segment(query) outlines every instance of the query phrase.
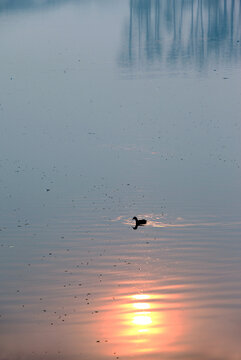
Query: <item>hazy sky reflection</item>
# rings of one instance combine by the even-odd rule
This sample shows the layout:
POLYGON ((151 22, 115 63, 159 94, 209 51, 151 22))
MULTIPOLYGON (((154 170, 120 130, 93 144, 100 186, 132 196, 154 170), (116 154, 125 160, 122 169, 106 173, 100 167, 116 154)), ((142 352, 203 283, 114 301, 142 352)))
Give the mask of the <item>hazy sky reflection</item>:
POLYGON ((111 360, 115 359, 148 360, 241 360, 241 307, 241 184, 241 128, 240 75, 241 43, 240 0, 131 0, 15 1, 0 1, 1 30, 0 35, 1 60, 0 83, 0 360, 111 360), (133 216, 147 219, 147 224, 133 232, 133 216))

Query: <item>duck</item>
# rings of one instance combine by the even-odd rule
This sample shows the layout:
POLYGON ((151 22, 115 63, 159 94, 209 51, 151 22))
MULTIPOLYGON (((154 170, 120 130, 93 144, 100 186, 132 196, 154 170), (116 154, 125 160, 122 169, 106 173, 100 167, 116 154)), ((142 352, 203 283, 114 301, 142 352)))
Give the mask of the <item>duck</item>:
POLYGON ((132 219, 136 221, 136 225, 133 227, 131 227, 135 230, 140 226, 144 226, 147 222, 147 220, 145 219, 140 219, 140 220, 135 216, 136 217, 132 217, 134 218, 132 219))

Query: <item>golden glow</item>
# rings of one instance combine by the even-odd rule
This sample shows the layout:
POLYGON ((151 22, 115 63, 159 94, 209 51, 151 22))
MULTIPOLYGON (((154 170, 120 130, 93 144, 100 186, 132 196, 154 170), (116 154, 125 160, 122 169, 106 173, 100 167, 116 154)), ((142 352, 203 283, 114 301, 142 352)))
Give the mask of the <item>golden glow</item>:
POLYGON ((107 311, 110 315, 108 322, 108 326, 103 327, 107 331, 105 338, 112 339, 112 343, 116 343, 120 342, 126 346, 118 348, 119 355, 134 355, 143 360, 142 353, 157 353, 164 348, 168 351, 172 351, 171 344, 173 338, 177 338, 180 328, 180 324, 175 307, 177 307, 179 297, 174 291, 174 294, 168 294, 168 301, 166 294, 157 294, 154 289, 153 294, 144 294, 142 293, 126 295, 129 289, 125 291, 121 289, 119 297, 113 301, 113 307, 110 313, 107 311), (172 328, 172 333, 170 333, 170 324, 175 324, 175 332, 172 328), (170 297, 176 301, 170 302, 170 297), (168 309, 173 311, 166 311, 168 303, 168 309))
POLYGON ((150 295, 140 294, 136 294, 138 295, 133 295, 132 298, 138 300, 145 300, 150 299, 150 295))
POLYGON ((133 306, 135 309, 142 310, 150 309, 150 304, 148 303, 134 303, 133 306))
POLYGON ((150 330, 148 329, 139 329, 138 331, 139 333, 148 332, 150 330))
MULTIPOLYGON (((143 313, 141 314, 135 315, 132 322, 136 325, 141 326, 139 325, 143 326, 150 325, 152 322, 151 316, 147 315, 143 313)), ((142 331, 145 330, 145 331, 148 329, 142 329, 142 331)))
POLYGON ((146 342, 149 336, 155 332, 158 322, 156 319, 156 315, 152 308, 151 300, 153 300, 150 295, 144 294, 138 294, 130 296, 131 302, 128 306, 129 309, 131 305, 135 310, 135 312, 129 310, 128 318, 129 316, 128 325, 126 331, 126 335, 137 335, 141 336, 142 341, 146 342), (138 302, 133 302, 133 300, 138 300, 138 302))

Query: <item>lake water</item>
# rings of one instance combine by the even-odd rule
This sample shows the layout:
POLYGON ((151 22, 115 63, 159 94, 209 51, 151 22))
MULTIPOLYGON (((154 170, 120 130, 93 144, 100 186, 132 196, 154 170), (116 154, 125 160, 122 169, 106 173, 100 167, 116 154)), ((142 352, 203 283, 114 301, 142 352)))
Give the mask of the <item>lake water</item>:
POLYGON ((110 359, 137 360, 241 360, 241 135, 241 2, 237 0, 55 0, 0 0, 0 43, 1 53, 0 84, 0 360, 106 360, 110 359), (134 216, 148 220, 146 225, 133 231, 134 216))

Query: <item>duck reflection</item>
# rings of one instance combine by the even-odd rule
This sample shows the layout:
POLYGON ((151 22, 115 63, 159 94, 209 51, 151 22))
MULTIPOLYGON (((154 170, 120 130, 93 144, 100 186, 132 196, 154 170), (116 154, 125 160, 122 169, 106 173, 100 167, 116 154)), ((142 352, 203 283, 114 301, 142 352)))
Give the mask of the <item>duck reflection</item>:
POLYGON ((133 226, 131 227, 135 230, 137 230, 139 226, 143 226, 146 225, 147 221, 148 220, 142 219, 138 219, 136 216, 131 220, 135 220, 135 226, 133 226))
POLYGON ((239 42, 241 39, 241 25, 240 21, 241 5, 241 0, 215 0, 211 1, 207 0, 130 0, 129 7, 129 23, 126 28, 120 60, 122 66, 133 67, 153 66, 153 64, 160 65, 188 66, 194 64, 202 69, 212 57, 215 62, 222 60, 226 61, 233 59, 240 60, 241 56, 241 47, 239 42))

